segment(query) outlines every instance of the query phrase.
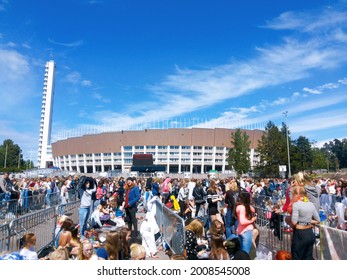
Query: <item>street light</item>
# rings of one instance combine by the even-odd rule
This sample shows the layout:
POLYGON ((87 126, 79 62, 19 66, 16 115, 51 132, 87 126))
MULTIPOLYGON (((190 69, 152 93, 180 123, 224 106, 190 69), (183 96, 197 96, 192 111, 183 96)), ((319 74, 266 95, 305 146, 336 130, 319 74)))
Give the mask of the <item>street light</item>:
POLYGON ((285 115, 285 120, 286 132, 287 146, 287 150, 288 166, 288 178, 292 177, 291 176, 291 171, 290 158, 289 141, 288 133, 287 118, 288 111, 286 111, 282 113, 285 115))

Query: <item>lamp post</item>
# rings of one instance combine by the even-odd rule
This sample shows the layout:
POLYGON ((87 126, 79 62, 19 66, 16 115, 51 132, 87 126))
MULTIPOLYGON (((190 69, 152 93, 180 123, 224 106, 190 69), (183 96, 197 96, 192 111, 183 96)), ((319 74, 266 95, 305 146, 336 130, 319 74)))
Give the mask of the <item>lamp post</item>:
POLYGON ((289 141, 288 133, 287 118, 288 111, 286 111, 282 113, 285 115, 286 134, 287 146, 287 150, 288 166, 288 178, 292 177, 291 176, 291 171, 290 158, 289 141))

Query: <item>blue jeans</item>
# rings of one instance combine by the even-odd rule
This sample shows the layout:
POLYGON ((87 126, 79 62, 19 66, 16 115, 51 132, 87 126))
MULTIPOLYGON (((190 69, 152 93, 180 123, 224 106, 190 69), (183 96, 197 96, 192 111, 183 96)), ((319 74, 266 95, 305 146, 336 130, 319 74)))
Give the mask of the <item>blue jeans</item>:
POLYGON ((90 212, 90 208, 89 207, 87 208, 79 208, 78 213, 79 217, 80 233, 81 237, 85 235, 84 234, 87 228, 87 223, 89 216, 90 212))
POLYGON ((249 254, 250 254, 250 252, 252 244, 252 234, 253 230, 248 230, 241 235, 239 235, 240 245, 241 249, 249 254))
POLYGON ((231 228, 233 227, 235 222, 235 218, 234 218, 232 209, 228 208, 227 211, 225 218, 225 223, 226 239, 231 239, 234 232, 235 231, 231 228))

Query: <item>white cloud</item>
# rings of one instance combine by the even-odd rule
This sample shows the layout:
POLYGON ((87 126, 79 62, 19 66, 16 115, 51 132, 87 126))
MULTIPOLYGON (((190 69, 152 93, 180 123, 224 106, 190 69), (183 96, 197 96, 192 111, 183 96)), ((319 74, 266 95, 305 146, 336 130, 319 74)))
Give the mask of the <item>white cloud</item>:
POLYGON ((289 100, 286 98, 281 97, 283 98, 279 98, 272 103, 275 105, 282 105, 284 104, 289 100))
POLYGON ((263 27, 276 30, 293 30, 303 32, 320 32, 328 30, 331 28, 338 29, 346 24, 347 20, 347 16, 346 13, 330 9, 331 10, 326 10, 307 13, 301 12, 303 13, 294 12, 290 11, 282 13, 279 17, 267 22, 267 24, 263 27))
POLYGON ((88 87, 92 85, 92 82, 88 80, 82 80, 81 83, 82 86, 84 86, 88 87))
POLYGON ((9 42, 5 45, 8 47, 12 48, 16 47, 16 44, 13 42, 9 42))
POLYGON ((325 89, 336 89, 340 86, 338 84, 334 83, 328 83, 323 85, 322 85, 317 88, 322 89, 324 90, 325 89))
POLYGON ((318 90, 314 89, 311 89, 307 87, 305 87, 304 86, 303 91, 306 92, 313 94, 321 94, 322 92, 318 90))
POLYGON ((79 72, 75 71, 73 72, 72 72, 67 75, 66 76, 65 80, 73 84, 79 84, 81 79, 81 74, 79 72))
POLYGON ((310 117, 304 117, 296 119, 295 123, 293 123, 289 126, 292 132, 299 133, 311 131, 322 130, 329 128, 338 127, 347 125, 347 114, 346 110, 338 110, 334 109, 332 110, 327 110, 318 114, 311 115, 310 117))
POLYGON ((73 41, 75 42, 65 43, 57 42, 49 38, 48 41, 53 44, 67 47, 78 47, 82 45, 83 45, 83 40, 73 41))
POLYGON ((345 78, 338 80, 338 83, 345 85, 347 85, 347 78, 345 78))
POLYGON ((22 46, 23 47, 27 49, 31 49, 31 47, 29 43, 23 43, 22 46))
MULTIPOLYGON (((110 111, 98 111, 90 118, 101 125, 92 127, 101 129, 105 126, 122 127, 129 127, 149 120, 170 119, 187 114, 225 102, 229 102, 241 96, 255 94, 260 90, 296 81, 310 78, 313 72, 325 71, 342 66, 347 60, 347 50, 345 42, 341 38, 342 31, 341 26, 347 22, 346 14, 330 10, 311 14, 288 12, 281 15, 276 19, 267 23, 266 27, 276 30, 287 29, 296 31, 284 38, 282 42, 276 45, 261 46, 256 48, 256 55, 245 60, 235 60, 231 63, 203 69, 184 69, 177 67, 175 73, 167 76, 160 82, 150 87, 154 100, 150 107, 140 103, 135 108, 132 104, 124 107, 124 112, 128 112, 128 115, 110 111), (302 31, 305 35, 300 39, 302 31), (144 108, 140 112, 137 108, 144 108), (136 113, 135 118, 131 115, 136 113)), ((295 92, 290 96, 277 96, 273 101, 269 101, 256 105, 254 110, 233 110, 225 113, 221 112, 221 116, 210 122, 227 122, 228 119, 233 118, 237 121, 260 122, 281 118, 282 112, 285 106, 291 106, 289 111, 291 116, 312 110, 326 107, 342 100, 336 97, 330 97, 324 100, 322 94, 325 89, 337 89, 336 84, 332 83, 328 83, 316 88, 303 87, 303 93, 295 92), (265 104, 277 108, 260 116, 256 110, 263 112, 265 104)), ((81 82, 81 75, 76 75, 72 81, 81 82)), ((102 99, 102 96, 95 95, 94 98, 102 99)), ((339 80, 340 84, 347 83, 343 80, 339 80)))
POLYGON ((91 96, 94 98, 100 101, 101 102, 105 103, 109 103, 111 102, 110 99, 104 98, 101 94, 97 93, 95 93, 91 96))

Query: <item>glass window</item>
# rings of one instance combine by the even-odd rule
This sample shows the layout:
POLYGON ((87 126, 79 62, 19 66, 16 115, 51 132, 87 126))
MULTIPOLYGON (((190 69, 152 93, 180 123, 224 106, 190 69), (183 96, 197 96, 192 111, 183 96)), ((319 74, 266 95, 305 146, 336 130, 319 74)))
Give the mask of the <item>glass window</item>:
POLYGON ((125 152, 124 155, 124 157, 132 157, 133 153, 129 152, 125 152))
POLYGON ((155 149, 155 146, 146 146, 146 149, 155 149))
POLYGON ((167 149, 167 146, 158 146, 158 149, 167 149))
POLYGON ((132 150, 132 146, 124 146, 124 150, 127 151, 131 151, 132 150))

